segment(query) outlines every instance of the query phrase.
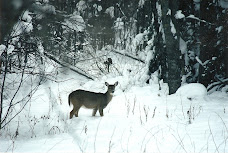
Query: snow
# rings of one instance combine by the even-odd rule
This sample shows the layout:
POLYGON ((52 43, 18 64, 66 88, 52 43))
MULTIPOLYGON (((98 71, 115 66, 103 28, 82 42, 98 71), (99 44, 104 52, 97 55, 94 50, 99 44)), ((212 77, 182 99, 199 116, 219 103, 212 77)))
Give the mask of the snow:
POLYGON ((187 84, 182 86, 176 91, 176 95, 182 96, 190 98, 201 97, 203 97, 207 95, 207 90, 205 86, 199 83, 189 83, 191 84, 187 84))
POLYGON ((162 15, 162 11, 161 6, 157 1, 156 6, 156 8, 158 12, 158 16, 161 17, 162 15))
POLYGON ((187 52, 187 44, 180 36, 179 47, 180 49, 182 54, 186 54, 187 52))
POLYGON ((224 26, 220 26, 216 28, 216 31, 219 33, 222 31, 223 27, 224 26))
MULTIPOLYGON (((154 55, 154 48, 147 48, 149 53, 145 57, 145 63, 141 63, 126 57, 109 52, 113 47, 108 48, 97 52, 91 56, 101 61, 105 58, 111 57, 113 62, 110 73, 98 75, 101 72, 96 70, 97 66, 90 61, 86 61, 79 63, 87 72, 99 76, 93 80, 89 80, 43 57, 44 64, 42 68, 46 73, 47 80, 41 84, 37 90, 28 96, 29 99, 27 104, 20 114, 5 127, 1 129, 0 138, 0 152, 30 153, 47 152, 51 153, 76 152, 96 152, 100 153, 111 152, 128 152, 132 153, 147 152, 227 152, 228 148, 227 144, 228 138, 228 119, 227 115, 228 104, 227 85, 220 91, 213 92, 209 94, 204 86, 198 83, 185 84, 178 89, 176 93, 172 95, 168 95, 168 85, 158 78, 158 71, 148 77, 148 65, 150 60, 154 55), (104 116, 100 118, 99 113, 94 117, 92 117, 92 110, 82 108, 80 109, 78 118, 74 117, 69 120, 69 114, 72 109, 68 104, 68 95, 73 91, 79 89, 87 90, 93 92, 98 92, 105 93, 107 89, 105 85, 106 80, 110 85, 117 81, 119 82, 111 102, 104 110, 104 116), (145 83, 149 78, 149 84, 145 83)), ((26 79, 14 100, 14 104, 19 101, 32 90, 32 88, 38 84, 39 76, 31 76, 24 74, 26 79)), ((83 30, 84 26, 84 21, 76 12, 64 22, 71 28, 77 30, 83 30), (82 25, 78 24, 80 21, 82 25)), ((12 90, 8 96, 4 99, 3 116, 5 115, 8 104, 10 95, 14 94, 17 83, 9 85, 12 90)), ((138 33, 132 41, 132 44, 137 45, 142 44, 147 32, 143 33, 138 33)), ((180 49, 182 53, 187 55, 187 45, 185 41, 180 38, 180 49)), ((25 100, 17 105, 12 111, 11 117, 20 110, 24 106, 25 100)), ((120 31, 123 27, 123 21, 118 17, 115 23, 115 28, 120 31)), ((20 79, 17 74, 12 73, 7 75, 7 79, 12 80, 20 79)), ((38 43, 38 50, 43 55, 44 49, 41 43, 38 43)), ((170 20, 171 29, 174 35, 176 34, 175 27, 170 20)), ((39 72, 40 68, 38 62, 33 72, 39 72)), ((161 15, 161 6, 157 2, 158 14, 161 15)), ((148 42, 148 46, 153 46, 154 41, 153 38, 148 42)), ((14 45, 8 46, 8 52, 12 52, 14 45)), ((200 59, 196 56, 197 64, 204 64, 200 59)), ((0 45, 0 51, 4 50, 6 46, 0 45)), ((29 21, 29 12, 24 18, 29 21)), ((190 51, 191 54, 195 53, 190 51)))
MULTIPOLYGON (((0 152, 32 152, 36 153, 41 152, 60 152, 97 152, 101 153, 106 152, 228 152, 227 142, 228 134, 227 128, 228 120, 227 116, 228 100, 227 92, 217 92, 209 95, 203 85, 198 83, 187 84, 180 87, 176 93, 172 95, 167 95, 168 90, 167 85, 162 80, 158 83, 157 72, 152 75, 149 84, 142 84, 146 78, 141 74, 146 74, 146 70, 142 73, 135 73, 127 71, 127 67, 121 66, 126 71, 121 75, 106 75, 93 81, 84 78, 68 70, 64 69, 57 65, 53 65, 47 64, 49 71, 58 70, 57 81, 49 80, 40 86, 37 91, 33 94, 29 103, 18 117, 13 120, 9 125, 1 131, 0 140, 1 145, 0 152), (111 84, 118 80, 119 82, 111 102, 104 110, 104 117, 100 117, 97 113, 96 117, 91 117, 92 111, 81 107, 78 118, 69 119, 69 113, 72 109, 67 100, 69 93, 75 90, 80 89, 103 93, 106 91, 105 80, 111 84), (159 90, 159 84, 160 82, 161 90, 159 90)), ((25 87, 21 91, 21 96, 25 95, 24 91, 29 89, 25 87)))
POLYGON ((42 55, 44 52, 44 48, 41 42, 39 42, 38 45, 38 50, 42 55))
POLYGON ((77 8, 79 12, 83 12, 87 7, 86 2, 82 0, 80 0, 76 5, 77 8))
POLYGON ((115 22, 114 28, 118 30, 120 30, 124 28, 124 24, 121 18, 117 18, 115 22))
POLYGON ((198 63, 202 66, 205 67, 206 64, 208 64, 209 60, 207 60, 203 62, 201 60, 197 55, 195 58, 198 63))
POLYGON ((80 31, 80 32, 85 30, 85 23, 83 19, 80 15, 77 14, 77 12, 75 12, 70 16, 68 17, 70 18, 65 19, 65 23, 67 26, 68 27, 73 30, 78 31, 76 32, 80 31))
POLYGON ((42 15, 47 14, 56 14, 56 10, 54 6, 47 3, 48 2, 42 1, 45 3, 41 4, 41 3, 37 1, 37 2, 31 5, 33 6, 36 12, 37 10, 40 14, 39 18, 41 19, 45 16, 42 15))
POLYGON ((22 21, 23 20, 27 22, 31 22, 32 21, 32 17, 30 16, 28 11, 25 11, 22 17, 22 21))
POLYGON ((135 47, 141 44, 142 45, 144 41, 144 39, 145 33, 140 33, 136 35, 132 42, 133 43, 133 47, 134 45, 135 47))
POLYGON ((171 9, 168 9, 167 14, 166 12, 167 17, 169 15, 171 15, 171 9))
POLYGON ((7 52, 7 54, 11 54, 15 48, 13 45, 8 45, 7 52))
POLYGON ((108 8, 107 8, 105 12, 105 13, 109 14, 111 18, 112 18, 116 17, 114 15, 114 7, 112 6, 108 8))
POLYGON ((139 0, 138 5, 140 8, 144 8, 143 7, 145 3, 145 0, 139 0))
POLYGON ((177 19, 181 19, 185 17, 185 16, 182 12, 182 10, 178 10, 175 15, 176 20, 177 19))
POLYGON ((0 47, 0 57, 6 48, 6 46, 1 44, 0 47))
POLYGON ((102 11, 102 6, 98 5, 97 9, 98 9, 99 12, 102 11))
POLYGON ((223 8, 227 9, 228 7, 228 0, 219 0, 219 5, 223 8))
MULTIPOLYGON (((26 10, 22 15, 22 19, 17 22, 13 27, 13 29, 11 33, 12 41, 10 45, 13 45, 17 43, 20 35, 23 33, 28 33, 32 31, 33 29, 32 21, 32 17, 28 14, 30 14, 30 12, 26 10)), ((12 52, 11 48, 13 47, 7 47, 10 48, 9 51, 10 54, 12 52)))
POLYGON ((176 29, 171 19, 170 21, 171 31, 175 39, 177 39, 176 33, 176 29))

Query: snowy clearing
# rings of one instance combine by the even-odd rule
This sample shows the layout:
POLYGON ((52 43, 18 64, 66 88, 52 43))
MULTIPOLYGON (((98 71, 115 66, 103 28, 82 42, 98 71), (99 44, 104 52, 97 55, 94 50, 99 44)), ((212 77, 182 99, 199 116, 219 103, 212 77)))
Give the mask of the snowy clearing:
POLYGON ((199 84, 187 85, 190 87, 181 87, 176 94, 170 95, 166 95, 164 90, 158 90, 159 86, 155 83, 145 86, 134 85, 123 89, 124 83, 128 82, 123 76, 115 77, 104 77, 100 80, 93 81, 89 81, 69 71, 65 70, 58 78, 64 80, 57 83, 50 81, 40 86, 30 102, 22 113, 5 128, 0 138, 1 143, 0 152, 79 152, 172 152, 228 152, 227 142, 228 136, 228 131, 227 127, 228 121, 227 111, 228 107, 228 97, 226 93, 216 92, 210 95, 206 95, 203 87, 199 84), (95 117, 92 117, 92 110, 82 108, 80 109, 78 118, 69 119, 69 113, 73 107, 68 106, 67 98, 69 93, 79 88, 96 92, 105 92, 106 88, 104 82, 114 83, 118 79, 120 84, 117 87, 113 98, 109 105, 104 110, 104 117, 100 117, 98 113, 95 117), (178 93, 185 93, 186 92, 194 93, 189 96, 182 96, 178 93))

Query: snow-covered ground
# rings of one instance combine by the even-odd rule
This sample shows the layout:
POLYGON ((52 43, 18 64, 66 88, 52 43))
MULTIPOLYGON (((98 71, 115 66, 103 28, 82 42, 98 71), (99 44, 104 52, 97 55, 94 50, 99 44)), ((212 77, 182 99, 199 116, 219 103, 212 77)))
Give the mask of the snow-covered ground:
POLYGON ((137 85, 127 86, 128 81, 126 77, 120 76, 113 77, 105 76, 99 80, 91 81, 85 79, 67 70, 63 70, 58 78, 59 82, 49 81, 40 87, 22 113, 5 128, 2 131, 0 139, 0 152, 67 152, 95 152, 99 153, 108 152, 186 152, 228 152, 228 147, 227 143, 228 135, 228 95, 224 92, 215 92, 208 96, 204 88, 201 84, 192 84, 180 88, 176 94, 170 95, 165 94, 166 92, 165 84, 161 85, 163 90, 159 90, 158 84, 152 81, 149 85, 145 85, 141 86, 137 85), (100 117, 98 113, 95 117, 92 117, 92 110, 82 108, 80 109, 78 118, 69 119, 69 113, 73 107, 68 105, 67 97, 69 93, 79 88, 96 92, 105 92, 106 88, 104 84, 105 81, 112 83, 119 80, 119 84, 116 88, 115 95, 111 102, 104 111, 104 117, 100 117))
MULTIPOLYGON (((95 152, 100 153, 113 152, 117 153, 122 152, 136 153, 145 152, 222 152, 228 152, 228 147, 227 143, 228 135, 228 96, 226 90, 207 94, 206 89, 202 84, 190 84, 183 86, 173 95, 167 95, 168 88, 166 84, 160 81, 161 89, 160 91, 156 73, 152 75, 148 85, 145 83, 148 78, 146 65, 122 56, 118 56, 111 53, 107 55, 113 58, 113 67, 111 67, 112 73, 103 75, 103 77, 98 78, 93 81, 87 79, 65 68, 61 68, 58 64, 49 61, 43 69, 47 72, 51 72, 46 76, 49 78, 45 83, 41 84, 35 93, 31 94, 27 104, 20 114, 14 118, 11 122, 0 131, 0 152, 25 152, 29 153, 58 152, 89 152, 95 152), (119 82, 111 102, 104 110, 104 116, 100 118, 99 113, 94 117, 92 117, 92 110, 82 108, 80 109, 78 118, 69 119, 69 114, 72 109, 68 104, 68 96, 73 90, 82 89, 97 92, 106 92, 105 81, 111 84, 117 81, 119 82)), ((26 80, 34 83, 28 86, 24 83, 15 98, 16 101, 22 98, 38 83, 39 77, 29 77, 25 75, 26 80)), ((23 102, 15 107, 12 114, 24 107, 23 102)), ((83 63, 94 72, 96 71, 90 62, 83 63)), ((19 77, 15 74, 10 74, 7 76, 13 80, 19 77)), ((7 88, 13 88, 13 84, 7 88)), ((12 93, 16 92, 12 89, 12 93)), ((4 110, 6 113, 5 105, 4 110)))

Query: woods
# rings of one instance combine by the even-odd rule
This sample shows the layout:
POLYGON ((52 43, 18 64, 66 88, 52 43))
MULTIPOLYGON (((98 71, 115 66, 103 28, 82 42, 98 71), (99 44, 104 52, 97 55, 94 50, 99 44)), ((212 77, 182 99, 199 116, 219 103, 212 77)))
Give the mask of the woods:
MULTIPOLYGON (((228 18, 227 1, 223 0, 197 1, 192 1, 188 0, 182 1, 178 0, 172 1, 161 0, 157 1, 142 0, 136 1, 116 0, 108 1, 72 0, 60 1, 50 0, 48 1, 20 1, 20 3, 8 3, 4 1, 1 2, 1 46, 0 50, 1 56, 0 60, 1 68, 1 111, 4 102, 4 98, 9 92, 5 84, 5 80, 8 74, 14 73, 23 77, 24 73, 32 75, 38 74, 41 78, 46 77, 45 65, 43 60, 49 58, 62 65, 68 67, 81 74, 92 79, 100 77, 105 73, 110 73, 110 65, 106 65, 108 60, 112 58, 105 55, 97 55, 98 50, 105 50, 109 52, 118 53, 146 64, 147 69, 146 74, 148 83, 155 71, 159 81, 163 81, 169 85, 169 94, 173 94, 182 84, 198 82, 203 84, 210 89, 219 90, 227 84, 228 66, 227 61, 228 43, 228 18), (84 61, 93 61, 92 69, 97 69, 95 74, 82 67, 84 61), (11 9, 15 10, 13 14, 6 13, 11 9), (33 69, 35 65, 39 66, 39 71, 33 69)), ((111 70, 119 73, 117 68, 111 70)), ((17 87, 20 88, 20 82, 17 87)))
MULTIPOLYGON (((88 71, 76 65, 80 62, 93 59, 101 72, 103 71, 105 61, 95 55, 96 51, 105 48, 111 51, 118 50, 123 50, 128 57, 132 57, 141 61, 146 61, 148 69, 148 81, 154 72, 158 72, 158 76, 159 80, 164 80, 169 86, 169 94, 174 94, 181 84, 188 83, 198 82, 203 84, 210 89, 215 88, 219 90, 227 84, 228 65, 227 62, 227 44, 228 40, 227 36, 228 14, 226 1, 210 1, 161 1, 151 1, 145 0, 135 1, 113 0, 108 2, 102 1, 71 0, 63 1, 48 1, 21 1, 19 7, 15 4, 9 4, 5 1, 2 2, 1 13, 1 66, 1 104, 4 100, 5 82, 6 73, 15 73, 23 75, 24 71, 29 71, 32 62, 30 57, 37 59, 41 68, 46 54, 52 56, 60 63, 75 66, 79 73, 91 78, 91 74, 86 74, 88 71), (16 12, 11 14, 4 13, 13 8, 16 12), (99 67, 99 59, 103 68, 99 67)), ((45 71, 40 68, 40 72, 34 72, 45 76, 45 71)))
POLYGON ((0 7, 0 152, 144 152, 227 152, 228 132, 227 103, 228 97, 228 0, 0 0, 0 7), (85 108, 93 109, 92 117, 90 111, 85 108))
MULTIPOLYGON (((177 1, 173 2, 165 1, 146 1, 148 0, 133 1, 115 0, 107 2, 101 1, 83 1, 69 0, 67 1, 51 1, 23 2, 20 9, 14 14, 10 14, 4 15, 7 9, 14 8, 3 1, 2 17, 2 21, 9 20, 6 22, 2 22, 1 29, 2 33, 1 38, 1 44, 7 44, 7 36, 11 32, 6 28, 13 28, 8 24, 13 25, 18 21, 13 18, 18 18, 23 9, 30 9, 30 15, 32 15, 32 21, 33 29, 29 34, 30 39, 34 35, 35 39, 39 39, 44 47, 45 51, 52 52, 55 56, 57 49, 59 55, 67 56, 72 51, 77 58, 79 49, 80 50, 87 45, 92 45, 94 51, 102 48, 108 45, 112 45, 118 49, 124 49, 131 54, 139 56, 143 51, 146 57, 148 52, 153 52, 156 56, 151 59, 151 62, 149 75, 155 71, 161 66, 161 78, 170 85, 170 93, 174 93, 181 84, 181 78, 186 77, 185 81, 189 83, 192 82, 200 82, 207 86, 212 83, 227 78, 227 63, 225 63, 227 55, 227 10, 221 1, 177 1), (186 45, 186 49, 181 52, 180 45, 186 45), (183 17, 178 17, 178 15, 183 15, 183 17), (142 36, 139 36, 140 32, 142 36)), ((34 45, 39 46, 33 40, 34 45)))

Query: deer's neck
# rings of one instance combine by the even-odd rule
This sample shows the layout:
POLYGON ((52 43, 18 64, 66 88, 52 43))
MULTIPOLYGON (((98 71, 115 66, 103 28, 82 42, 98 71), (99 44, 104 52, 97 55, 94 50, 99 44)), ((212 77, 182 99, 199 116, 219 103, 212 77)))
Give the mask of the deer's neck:
POLYGON ((106 92, 107 103, 108 103, 112 100, 113 94, 114 93, 106 92))

